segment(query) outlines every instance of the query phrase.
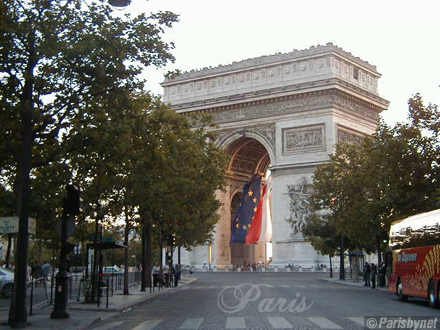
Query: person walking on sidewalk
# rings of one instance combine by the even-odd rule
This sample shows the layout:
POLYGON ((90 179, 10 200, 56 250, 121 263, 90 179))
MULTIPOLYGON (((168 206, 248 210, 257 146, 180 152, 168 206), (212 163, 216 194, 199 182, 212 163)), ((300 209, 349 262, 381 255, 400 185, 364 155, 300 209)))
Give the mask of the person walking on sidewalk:
POLYGON ((163 271, 165 282, 165 286, 168 287, 170 286, 170 268, 168 264, 166 262, 165 265, 163 267, 163 271))
POLYGON ((364 266, 363 274, 364 282, 364 286, 370 286, 370 266, 367 261, 364 266))
POLYGON ((178 282, 180 278, 181 273, 179 265, 176 264, 174 268, 174 286, 176 287, 178 286, 178 282))
POLYGON ((159 269, 158 265, 156 264, 155 264, 152 269, 153 281, 153 286, 156 287, 158 283, 159 269))
POLYGON ((377 269, 374 263, 372 263, 371 266, 370 274, 371 284, 371 288, 374 289, 376 288, 376 281, 377 269))

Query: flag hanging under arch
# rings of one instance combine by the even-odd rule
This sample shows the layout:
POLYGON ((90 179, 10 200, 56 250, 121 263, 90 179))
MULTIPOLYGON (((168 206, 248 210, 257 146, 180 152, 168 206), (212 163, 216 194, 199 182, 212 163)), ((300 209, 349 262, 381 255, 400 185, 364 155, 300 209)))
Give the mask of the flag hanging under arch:
POLYGON ((246 237, 248 233, 252 227, 252 222, 257 211, 260 200, 261 182, 262 178, 261 174, 255 174, 252 178, 250 182, 244 186, 243 195, 241 203, 234 220, 232 223, 231 236, 231 243, 246 243, 246 237))

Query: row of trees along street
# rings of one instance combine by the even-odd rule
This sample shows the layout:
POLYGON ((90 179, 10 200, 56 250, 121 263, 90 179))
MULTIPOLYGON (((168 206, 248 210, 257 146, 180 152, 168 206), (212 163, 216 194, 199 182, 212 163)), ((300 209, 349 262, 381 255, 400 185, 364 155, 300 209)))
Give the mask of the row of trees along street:
POLYGON ((374 136, 365 136, 359 145, 343 143, 337 145, 328 162, 318 167, 314 175, 313 183, 315 193, 312 197, 313 214, 303 232, 312 245, 324 255, 333 256, 345 251, 355 251, 378 252, 379 264, 385 251, 388 231, 392 222, 411 215, 432 210, 440 207, 440 146, 439 142, 440 116, 437 105, 424 105, 421 95, 417 94, 408 100, 409 110, 409 123, 398 123, 393 128, 381 122, 374 136))
MULTIPOLYGON (((208 242, 217 218, 216 211, 220 206, 213 193, 222 187, 226 158, 214 144, 214 136, 205 129, 211 124, 209 118, 184 117, 171 111, 159 99, 146 91, 147 85, 140 75, 149 66, 160 67, 175 59, 171 53, 174 45, 163 40, 164 31, 179 20, 171 11, 133 17, 129 15, 114 15, 112 8, 106 4, 71 0, 8 0, 0 3, 0 122, 3 133, 0 137, 0 216, 19 215, 20 226, 16 247, 15 290, 11 306, 10 323, 16 327, 26 327, 25 288, 29 251, 28 217, 37 218, 36 245, 59 241, 54 235, 55 222, 61 218, 65 184, 70 183, 80 186, 83 212, 76 218, 77 229, 70 242, 85 241, 98 232, 98 224, 110 228, 123 221, 127 243, 129 230, 138 226, 142 233, 143 269, 150 269, 152 246, 162 246, 170 233, 175 235, 177 245, 185 247, 208 242)), ((144 272, 143 285, 145 289, 147 276, 144 272)), ((124 260, 128 264, 128 250, 124 260)))

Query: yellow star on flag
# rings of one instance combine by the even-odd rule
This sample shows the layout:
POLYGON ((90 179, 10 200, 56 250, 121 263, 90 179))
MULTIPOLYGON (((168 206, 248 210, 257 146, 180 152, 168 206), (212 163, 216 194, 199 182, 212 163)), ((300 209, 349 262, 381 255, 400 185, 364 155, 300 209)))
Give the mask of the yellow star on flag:
POLYGON ((253 196, 253 191, 251 190, 249 190, 248 194, 249 196, 253 196))
POLYGON ((257 199, 255 197, 253 200, 254 203, 257 203, 257 199))
POLYGON ((257 207, 255 207, 253 209, 255 213, 257 211, 257 207))
POLYGON ((238 228, 240 228, 240 225, 238 224, 236 224, 236 228, 240 229, 238 228))

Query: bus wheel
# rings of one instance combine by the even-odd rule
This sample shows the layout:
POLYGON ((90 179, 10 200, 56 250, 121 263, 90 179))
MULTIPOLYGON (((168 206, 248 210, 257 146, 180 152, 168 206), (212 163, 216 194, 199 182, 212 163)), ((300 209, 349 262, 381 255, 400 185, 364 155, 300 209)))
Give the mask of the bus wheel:
POLYGON ((438 295, 436 298, 435 285, 434 281, 431 280, 429 283, 428 290, 429 299, 429 303, 430 307, 435 308, 436 308, 439 306, 438 299, 438 295))
POLYGON ((398 299, 401 301, 406 301, 408 300, 408 296, 404 295, 403 292, 403 286, 399 278, 397 285, 397 291, 398 299))

